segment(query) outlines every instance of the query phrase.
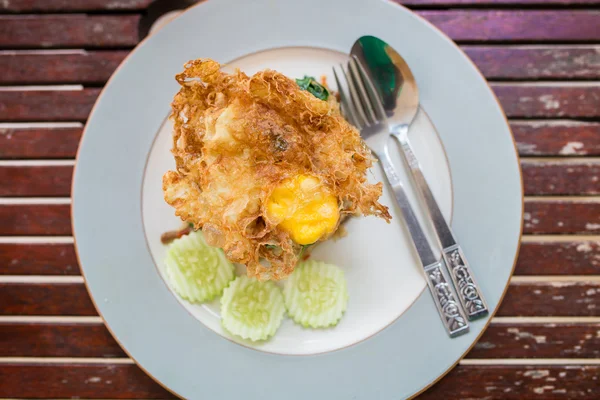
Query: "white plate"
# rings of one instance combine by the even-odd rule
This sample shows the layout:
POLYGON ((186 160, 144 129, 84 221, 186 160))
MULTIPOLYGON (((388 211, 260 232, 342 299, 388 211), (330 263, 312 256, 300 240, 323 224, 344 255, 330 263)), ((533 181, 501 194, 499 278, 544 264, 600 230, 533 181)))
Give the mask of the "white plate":
MULTIPOLYGON (((152 377, 185 398, 329 398, 396 398, 409 396, 429 385, 459 360, 482 332, 489 319, 473 322, 470 334, 452 340, 447 337, 427 290, 420 296, 425 284, 397 210, 393 209, 394 221, 389 225, 373 217, 351 220, 347 238, 322 244, 312 253, 314 258, 334 262, 346 270, 351 298, 346 315, 337 328, 320 331, 301 329, 287 320, 272 340, 258 346, 234 343, 220 327, 217 305, 193 306, 176 298, 160 276, 164 248, 159 241, 161 232, 180 226, 171 209, 163 202, 159 179, 172 165, 168 125, 162 125, 177 87, 173 77, 187 60, 206 56, 242 68, 249 73, 270 66, 290 76, 329 74, 331 65, 340 61, 358 36, 369 34, 379 36, 397 49, 412 67, 420 88, 422 105, 439 132, 443 147, 425 113, 421 112, 410 134, 427 177, 447 218, 454 212, 453 226, 473 267, 491 310, 495 311, 511 274, 520 235, 522 198, 519 169, 514 144, 504 116, 484 79, 457 47, 425 21, 401 7, 386 1, 338 0, 276 3, 265 0, 250 3, 221 0, 199 4, 158 31, 132 53, 108 84, 90 118, 81 144, 74 180, 73 220, 77 248, 88 288, 102 316, 121 345, 152 377), (319 20, 341 23, 306 25, 306 10, 318 10, 319 20), (257 385, 256 370, 265 383, 257 385)), ((372 179, 381 180, 381 173, 375 167, 372 179)), ((382 201, 393 204, 387 192, 382 201)), ((403 167, 400 157, 396 157, 396 166, 403 167)), ((416 205, 412 188, 409 194, 416 205)))
MULTIPOLYGON (((348 310, 336 328, 318 330, 304 329, 286 318, 274 338, 264 343, 249 343, 227 333, 221 326, 218 300, 202 305, 195 305, 182 300, 182 305, 201 322, 216 332, 238 342, 265 351, 282 354, 312 354, 340 349, 361 341, 381 330, 398 318, 414 302, 425 287, 425 283, 418 260, 391 193, 386 186, 381 202, 389 206, 394 220, 389 224, 375 217, 351 219, 345 226, 349 234, 341 239, 320 244, 312 253, 312 258, 342 266, 346 274, 350 296, 348 310)), ((180 228, 181 220, 174 216, 173 208, 165 203, 162 188, 162 174, 176 166, 170 151, 172 144, 172 122, 166 121, 159 132, 149 156, 144 178, 142 205, 145 234, 154 260, 165 281, 164 262, 166 248, 160 241, 160 233, 180 228)), ((305 48, 283 48, 254 53, 228 63, 227 69, 239 68, 249 74, 268 68, 274 69, 292 77, 327 75, 328 82, 335 82, 330 67, 346 60, 348 56, 335 51, 305 48)), ((448 164, 440 141, 433 126, 424 112, 420 112, 411 129, 411 135, 426 175, 445 214, 449 219, 451 207, 451 181, 448 164)), ((397 151, 396 164, 406 183, 409 179, 403 162, 397 151)), ((371 181, 384 181, 381 170, 377 165, 372 171, 371 181)), ((418 202, 411 191, 411 198, 416 206, 418 202)))

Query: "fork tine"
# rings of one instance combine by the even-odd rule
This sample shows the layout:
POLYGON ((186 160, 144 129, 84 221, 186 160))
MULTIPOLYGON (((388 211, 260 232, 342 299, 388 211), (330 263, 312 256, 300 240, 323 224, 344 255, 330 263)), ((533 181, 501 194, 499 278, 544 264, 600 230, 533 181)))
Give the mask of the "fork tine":
POLYGON ((351 57, 348 63, 349 71, 354 84, 358 90, 360 100, 366 112, 365 112, 369 119, 369 124, 375 124, 378 120, 375 113, 371 100, 363 83, 363 80, 357 66, 358 62, 354 57, 351 57))
POLYGON ((357 122, 356 116, 355 118, 356 113, 344 88, 342 85, 334 66, 332 68, 334 76, 340 95, 342 113, 349 122, 360 130, 363 126, 357 122))
POLYGON ((365 114, 357 89, 353 80, 348 75, 342 65, 341 69, 348 84, 349 89, 350 93, 350 98, 353 105, 357 113, 357 119, 364 121, 363 126, 370 126, 371 124, 365 114))
POLYGON ((377 115, 378 120, 382 120, 388 117, 387 116, 381 100, 381 98, 371 78, 355 55, 351 56, 355 61, 356 66, 360 72, 361 77, 369 93, 369 98, 372 105, 377 115))

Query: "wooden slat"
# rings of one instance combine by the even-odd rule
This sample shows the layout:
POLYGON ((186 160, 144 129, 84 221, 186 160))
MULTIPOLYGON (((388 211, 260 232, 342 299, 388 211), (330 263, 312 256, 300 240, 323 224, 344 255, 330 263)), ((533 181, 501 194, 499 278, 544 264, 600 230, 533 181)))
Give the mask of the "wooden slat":
POLYGON ((136 365, 128 364, 26 364, 9 363, 0 365, 0 391, 3 397, 16 398, 50 398, 123 399, 172 399, 176 398, 149 377, 136 365))
POLYGON ((70 196, 71 184, 73 170, 73 166, 0 166, 0 182, 4 182, 0 187, 0 195, 5 197, 14 196, 22 197, 27 196, 39 197, 48 196, 70 196))
POLYGON ((73 158, 75 157, 79 142, 84 128, 0 128, 0 159, 55 159, 73 158))
MULTIPOLYGON (((600 161, 594 160, 559 161, 525 160, 521 162, 526 195, 589 195, 600 194, 600 161)), ((0 166, 0 180, 5 183, 0 189, 0 196, 35 197, 51 196, 58 197, 69 197, 73 167, 69 166, 0 166)))
POLYGON ((0 309, 0 315, 71 315, 88 316, 97 315, 97 314, 83 283, 0 283, 0 303, 2 306, 0 309))
POLYGON ((600 358, 600 323, 547 323, 543 324, 529 323, 492 323, 478 342, 465 358, 547 358, 551 359, 564 358, 600 358))
POLYGON ((509 121, 520 155, 525 156, 552 156, 556 155, 565 156, 600 155, 600 123, 596 122, 583 122, 566 120, 548 121, 538 120, 540 121, 509 121))
MULTIPOLYGON (((517 11, 457 10, 431 11, 427 10, 417 12, 433 23, 455 40, 460 41, 511 41, 568 42, 597 41, 597 27, 600 23, 600 12, 593 10, 583 10, 539 11, 535 10, 517 11)), ((71 15, 0 16, 0 46, 5 48, 98 47, 133 46, 139 41, 137 29, 140 15, 116 15, 106 16, 73 14, 71 15)))
POLYGON ((600 366, 594 365, 585 366, 577 365, 566 366, 548 365, 523 366, 499 365, 460 365, 454 369, 438 383, 419 397, 418 400, 459 399, 512 400, 533 399, 549 400, 554 399, 598 399, 598 375, 600 371, 600 366))
MULTIPOLYGON (((531 234, 565 234, 582 233, 591 235, 600 233, 600 202, 580 200, 562 200, 558 198, 554 200, 531 199, 525 202, 525 216, 524 233, 531 234)), ((69 205, 57 204, 11 204, 7 205, 0 205, 0 236, 5 235, 70 235, 71 233, 69 205)))
MULTIPOLYGON (((535 241, 527 240, 522 243, 514 275, 600 275, 600 241, 580 239, 574 239, 569 241, 559 240, 541 240, 535 241)), ((10 243, 0 244, 0 275, 79 275, 80 272, 73 244, 52 244, 34 243, 30 244, 10 243)))
MULTIPOLYGON (((509 83, 492 85, 508 117, 596 117, 600 108, 600 85, 591 83, 586 86, 578 86, 554 84, 547 84, 541 85, 509 83)), ((86 119, 99 93, 100 89, 82 89, 84 90, 44 91, 0 91, 0 121, 82 121, 86 119)))
MULTIPOLYGON (((600 122, 584 122, 565 120, 547 121, 540 120, 536 121, 511 121, 511 127, 521 156, 563 156, 600 155, 600 122)), ((0 158, 7 159, 29 159, 74 158, 76 153, 83 128, 0 128, 0 158)))
POLYGON ((67 83, 90 84, 104 84, 128 53, 127 51, 81 51, 73 54, 57 54, 22 52, 14 54, 0 54, 0 68, 3 72, 0 77, 0 84, 14 85, 25 84, 46 84, 67 83))
POLYGON ((70 165, 61 165, 57 166, 0 166, 0 182, 4 182, 0 189, 0 196, 7 197, 69 197, 71 190, 71 184, 74 167, 70 165))
MULTIPOLYGON (((128 11, 143 10, 147 8, 152 0, 120 0, 116 1, 96 0, 12 0, 5 2, 0 2, 0 12, 13 12, 17 13, 34 12, 53 12, 96 11, 128 11)), ((455 6, 488 5, 492 6, 507 5, 541 5, 545 6, 590 5, 595 5, 600 4, 599 0, 397 0, 398 3, 408 6, 455 6)))
POLYGON ((70 205, 65 204, 32 205, 22 204, 11 204, 7 205, 0 205, 0 236, 25 235, 71 235, 70 210, 70 205))
POLYGON ((564 117, 593 117, 598 116, 600 107, 600 84, 594 83, 577 85, 559 84, 548 83, 536 85, 525 83, 508 83, 504 84, 492 83, 491 85, 507 116, 513 117, 549 117, 553 118, 564 117))
POLYGON ((600 282, 558 282, 511 282, 506 295, 498 311, 497 316, 600 316, 600 282))
POLYGON ((600 161, 596 160, 578 160, 565 162, 565 160, 551 161, 538 160, 534 161, 525 159, 521 161, 524 186, 526 195, 594 195, 600 193, 600 161))
POLYGON ((140 15, 115 15, 107 16, 76 14, 64 15, 0 15, 0 48, 46 48, 69 47, 128 47, 136 45, 139 41, 138 27, 140 15))
MULTIPOLYGON (((541 86, 526 84, 491 84, 495 91, 507 115, 511 117, 592 117, 597 116, 600 108, 600 86, 595 84, 588 86, 566 86, 555 84, 546 84, 541 86)), ((99 89, 86 89, 82 90, 46 91, 0 91, 0 120, 9 121, 63 121, 82 120, 86 119, 99 93, 99 89)))
POLYGON ((516 10, 504 11, 492 10, 452 10, 448 11, 417 11, 420 15, 431 22, 456 41, 474 41, 553 42, 569 42, 598 41, 598 26, 600 26, 600 12, 595 10, 562 10, 558 11, 516 10))
POLYGON ((113 0, 109 1, 105 0, 9 0, 11 1, 0 2, 0 12, 30 13, 37 12, 62 12, 85 11, 109 11, 142 10, 148 7, 152 0, 113 0))
MULTIPOLYGON (((438 383, 419 397, 419 399, 498 399, 517 400, 533 398, 553 399, 557 398, 580 399, 595 399, 597 394, 597 378, 600 373, 600 367, 595 365, 572 365, 568 366, 552 365, 524 366, 516 365, 459 365, 438 383)), ((70 398, 74 397, 87 398, 132 398, 161 399, 174 398, 133 364, 35 364, 12 363, 0 365, 0 376, 6 377, 0 388, 7 398, 70 398)))
POLYGON ((80 271, 75 251, 73 244, 65 243, 46 244, 42 243, 0 243, 0 275, 80 275, 80 271))
MULTIPOLYGON (((498 313, 499 316, 600 316, 600 283, 596 282, 514 282, 510 284, 508 291, 498 313)), ((7 315, 77 315, 88 316, 96 314, 84 285, 80 283, 63 283, 59 284, 39 283, 0 283, 0 302, 3 306, 0 310, 0 314, 7 315)))
POLYGON ((557 198, 550 200, 528 200, 525 202, 524 227, 524 233, 531 234, 569 234, 578 233, 591 235, 600 233, 600 202, 595 201, 577 200, 562 200, 557 198))
POLYGON ((574 239, 569 241, 555 240, 546 240, 532 241, 528 240, 521 243, 519 255, 515 270, 515 275, 600 275, 600 241, 579 239, 574 239))
POLYGON ((49 323, 0 323, 0 357, 91 357, 95 358, 116 357, 127 357, 112 337, 104 325, 99 323, 87 323, 77 324, 61 323, 57 324, 49 323))
POLYGON ((463 49, 488 79, 571 79, 575 78, 582 79, 596 79, 600 77, 600 46, 578 46, 574 45, 558 46, 549 46, 540 45, 536 46, 463 46, 463 49))
MULTIPOLYGON (((600 79, 600 46, 591 45, 587 46, 565 45, 567 46, 464 46, 463 48, 488 79, 600 79)), ((126 51, 82 51, 72 54, 55 54, 23 52, 0 54, 0 70, 4 71, 0 78, 0 84, 45 84, 68 83, 100 84, 105 82, 129 52, 126 51)))
POLYGON ((600 4, 600 0, 394 0, 398 3, 409 6, 451 6, 456 5, 460 6, 481 5, 497 6, 502 5, 514 5, 518 6, 525 5, 539 5, 543 6, 560 5, 587 5, 591 6, 600 4))
POLYGON ((36 90, 24 91, 0 91, 0 121, 81 121, 86 120, 101 90, 93 88, 92 89, 74 90, 48 90, 40 91, 36 90))
MULTIPOLYGON (((546 323, 542 324, 532 323, 492 323, 466 358, 600 358, 600 336, 596 335, 600 328, 600 323, 546 323)), ((100 358, 127 357, 102 323, 12 323, 0 323, 0 357, 85 357, 100 358)))

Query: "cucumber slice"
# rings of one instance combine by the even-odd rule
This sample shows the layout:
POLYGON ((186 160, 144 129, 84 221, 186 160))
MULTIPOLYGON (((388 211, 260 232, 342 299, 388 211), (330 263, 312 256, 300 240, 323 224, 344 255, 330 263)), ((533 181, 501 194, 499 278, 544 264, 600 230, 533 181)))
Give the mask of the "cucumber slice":
POLYGON ((221 315, 223 327, 232 334, 254 341, 265 340, 274 335, 281 323, 285 312, 283 297, 281 290, 272 282, 262 282, 244 275, 236 278, 224 291, 221 300, 221 315))
POLYGON ((221 294, 223 290, 234 277, 234 265, 226 259, 221 249, 215 248, 207 245, 200 231, 196 231, 175 240, 169 246, 165 260, 166 268, 166 273, 173 289, 183 298, 191 302, 205 302, 221 294))
POLYGON ((346 309, 348 299, 347 286, 343 271, 338 266, 311 260, 297 264, 294 271, 285 283, 283 292, 286 307, 289 315, 295 322, 305 327, 319 328, 334 326, 338 323, 346 309))

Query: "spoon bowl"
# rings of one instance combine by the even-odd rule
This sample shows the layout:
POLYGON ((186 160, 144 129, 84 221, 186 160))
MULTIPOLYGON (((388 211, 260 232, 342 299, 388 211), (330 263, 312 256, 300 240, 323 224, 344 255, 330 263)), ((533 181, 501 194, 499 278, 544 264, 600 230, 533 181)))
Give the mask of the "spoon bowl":
POLYGON ((351 55, 357 58, 367 71, 382 101, 384 109, 387 115, 391 133, 407 133, 408 127, 412 122, 419 108, 419 96, 417 84, 411 71, 404 59, 390 46, 385 41, 373 36, 361 36, 354 44, 351 50, 351 55))

